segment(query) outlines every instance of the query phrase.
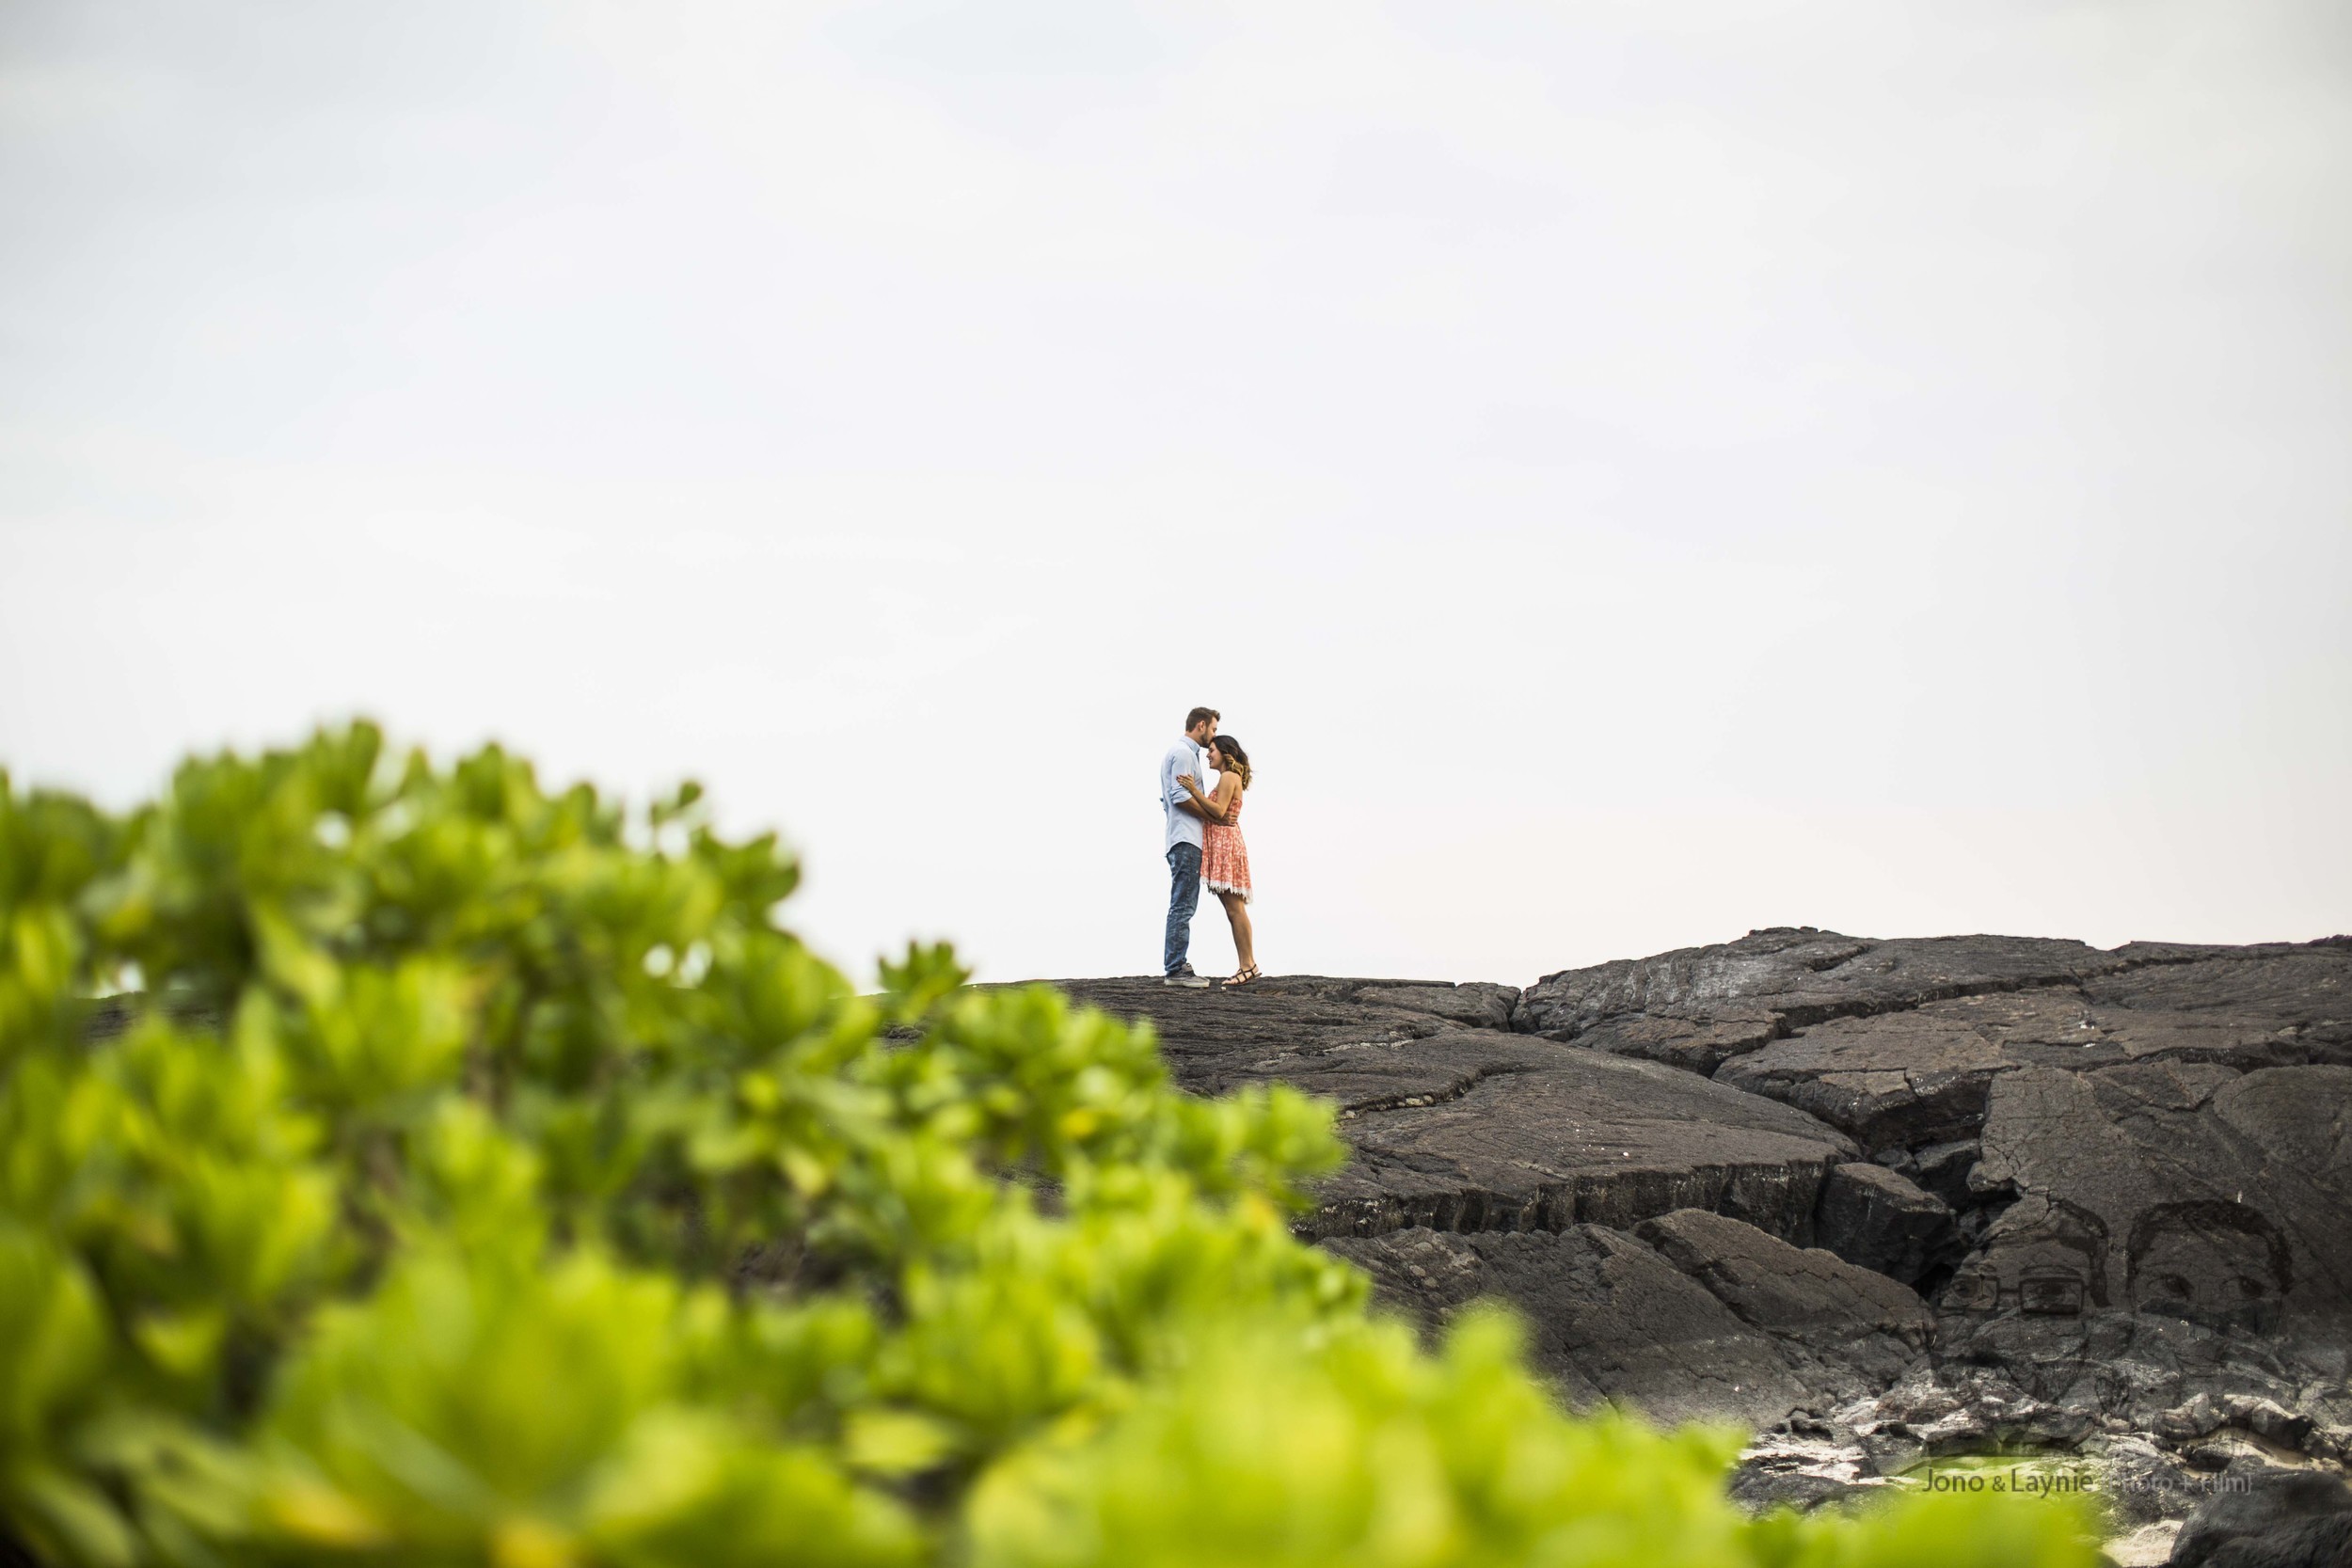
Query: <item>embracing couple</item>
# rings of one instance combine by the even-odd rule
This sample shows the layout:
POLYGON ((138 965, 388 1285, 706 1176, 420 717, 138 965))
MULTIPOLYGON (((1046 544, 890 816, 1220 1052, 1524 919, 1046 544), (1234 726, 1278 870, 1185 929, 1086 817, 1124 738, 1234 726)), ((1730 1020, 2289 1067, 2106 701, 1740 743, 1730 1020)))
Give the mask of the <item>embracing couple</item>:
POLYGON ((1216 734, 1220 715, 1214 709, 1197 706, 1187 715, 1184 737, 1166 753, 1160 767, 1160 794, 1167 819, 1166 854, 1172 879, 1164 948, 1164 980, 1168 985, 1203 988, 1211 982, 1196 974, 1187 958, 1191 924, 1203 880, 1221 901, 1231 926, 1239 967, 1223 984, 1232 988, 1259 978, 1248 907, 1251 892, 1246 846, 1237 825, 1242 800, 1252 777, 1247 754, 1235 739, 1216 734), (1203 793, 1204 759, 1218 774, 1214 789, 1203 793))

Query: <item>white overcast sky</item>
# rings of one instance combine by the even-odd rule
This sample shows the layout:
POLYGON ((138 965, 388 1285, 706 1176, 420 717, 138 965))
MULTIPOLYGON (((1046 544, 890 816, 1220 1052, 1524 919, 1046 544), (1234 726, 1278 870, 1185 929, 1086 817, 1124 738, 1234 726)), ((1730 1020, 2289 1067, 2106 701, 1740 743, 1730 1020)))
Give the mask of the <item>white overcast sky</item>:
MULTIPOLYGON (((1166 879, 1152 771, 1191 704, 1217 705, 1260 768, 1247 818, 1269 970, 1503 980, 1793 923, 1886 936, 1969 931, 2242 942, 2352 930, 2352 19, 2342 0, 1507 0, 802 4, 13 0, 0 7, 0 759, 17 779, 135 800, 188 749, 292 739, 319 719, 364 711, 443 752, 491 736, 628 793, 699 776, 732 826, 781 825, 808 863, 799 927, 853 969, 911 935, 955 937, 991 979, 1154 970, 1166 879)), ((1222 918, 1207 909, 1195 960, 1230 967, 1222 918)))

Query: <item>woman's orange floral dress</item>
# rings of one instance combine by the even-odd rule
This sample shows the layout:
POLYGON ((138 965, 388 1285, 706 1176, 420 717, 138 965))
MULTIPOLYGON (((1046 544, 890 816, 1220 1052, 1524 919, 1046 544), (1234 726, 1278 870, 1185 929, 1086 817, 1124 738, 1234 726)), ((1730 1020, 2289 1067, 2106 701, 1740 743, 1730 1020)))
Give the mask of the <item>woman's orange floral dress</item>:
POLYGON ((1237 825, 1243 797, 1237 793, 1229 809, 1226 823, 1208 822, 1203 825, 1204 838, 1202 874, 1205 885, 1215 892, 1238 894, 1247 903, 1251 899, 1250 875, 1245 840, 1237 825))

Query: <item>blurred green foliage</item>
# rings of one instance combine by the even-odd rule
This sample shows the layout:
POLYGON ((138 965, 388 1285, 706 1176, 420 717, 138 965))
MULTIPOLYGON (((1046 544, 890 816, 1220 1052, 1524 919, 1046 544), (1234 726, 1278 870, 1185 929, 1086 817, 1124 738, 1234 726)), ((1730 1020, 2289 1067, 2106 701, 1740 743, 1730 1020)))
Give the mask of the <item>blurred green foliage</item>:
POLYGON ((1368 1317, 1364 1278, 1288 1232, 1307 1185, 1343 1159, 1328 1108, 1280 1086, 1204 1101, 1171 1085, 1149 1028, 1073 1007, 1048 987, 974 992, 946 947, 912 949, 866 997, 776 923, 798 870, 772 837, 723 839, 692 787, 631 815, 582 785, 550 795, 525 762, 490 747, 442 769, 361 722, 262 756, 190 760, 162 799, 122 817, 0 779, 0 1534, 56 1564, 392 1563, 529 1568, 966 1563, 984 1568, 1235 1563, 1412 1568, 1454 1564, 2088 1564, 2084 1520, 2060 1509, 1918 1498, 1861 1520, 1745 1520, 1723 1499, 1726 1434, 1565 1416, 1528 1372, 1508 1319, 1475 1317, 1431 1354, 1399 1325, 1368 1317))

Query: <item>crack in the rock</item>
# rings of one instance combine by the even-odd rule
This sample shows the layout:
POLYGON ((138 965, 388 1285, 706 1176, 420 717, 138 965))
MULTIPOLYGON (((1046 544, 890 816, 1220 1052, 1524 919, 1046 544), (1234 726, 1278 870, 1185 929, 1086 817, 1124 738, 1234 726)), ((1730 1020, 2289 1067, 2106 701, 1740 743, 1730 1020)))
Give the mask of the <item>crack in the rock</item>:
POLYGON ((1428 1034, 1408 1034, 1400 1038, 1365 1038, 1300 1044, 1275 1042, 1279 1047, 1275 1056, 1267 1059, 1268 1063, 1279 1062, 1286 1056, 1302 1060, 1320 1060, 1343 1053, 1375 1048, 1396 1050, 1433 1037, 1438 1031, 1433 1030, 1428 1034))
POLYGON ((1736 1219, 1799 1245, 1810 1245, 1812 1218, 1820 1188, 1838 1157, 1827 1154, 1821 1160, 1795 1159, 1780 1164, 1701 1164, 1581 1173, 1538 1183, 1524 1195, 1512 1195, 1470 1187, 1407 1194, 1387 1193, 1326 1204, 1292 1222, 1292 1233, 1310 1241, 1337 1236, 1372 1236, 1415 1227, 1460 1233, 1564 1230, 1577 1224, 1595 1224, 1624 1231, 1642 1221, 1685 1208, 1697 1208, 1736 1219))
MULTIPOLYGON (((1507 1025, 1456 1019, 1453 1014, 1437 1012, 1409 1003, 1387 999, 1380 994, 1384 991, 1409 990, 1459 990, 1463 983, 1437 981, 1400 981, 1371 979, 1353 982, 1341 995, 1340 999, 1352 1004, 1383 1006, 1459 1022, 1466 1027, 1510 1032, 1507 1025)), ((1514 1011, 1525 994, 1526 988, 1504 986, 1495 982, 1496 990, 1509 992, 1505 1012, 1514 1011)))
POLYGON ((1508 1062, 1480 1066, 1441 1088, 1381 1096, 1343 1103, 1340 1115, 1344 1121, 1359 1116, 1398 1109, 1417 1109, 1458 1101, 1480 1084, 1496 1077, 1540 1071, 1540 1064, 1508 1062))

